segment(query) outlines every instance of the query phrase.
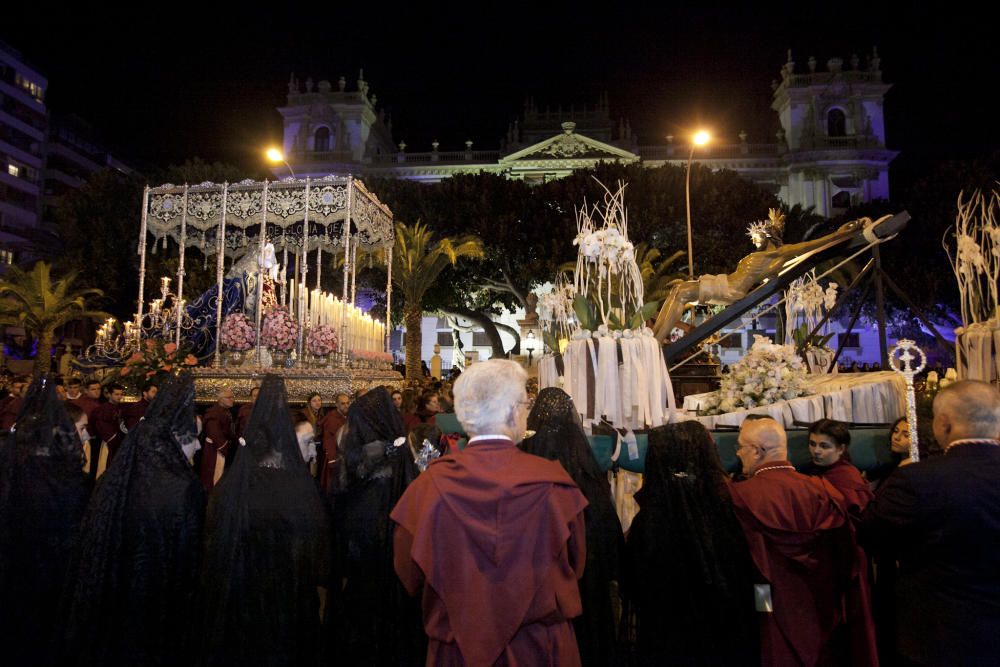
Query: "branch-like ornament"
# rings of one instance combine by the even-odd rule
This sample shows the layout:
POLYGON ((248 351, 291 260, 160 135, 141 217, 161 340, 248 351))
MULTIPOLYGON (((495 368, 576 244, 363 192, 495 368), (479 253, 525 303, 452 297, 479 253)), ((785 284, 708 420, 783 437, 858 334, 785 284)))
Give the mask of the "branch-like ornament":
POLYGON ((893 369, 904 377, 907 385, 907 419, 911 438, 910 451, 910 456, 913 463, 919 460, 916 405, 913 381, 915 376, 925 368, 927 360, 925 353, 918 347, 914 341, 907 339, 900 339, 889 354, 889 362, 893 369), (919 364, 915 368, 911 362, 919 360, 919 364))

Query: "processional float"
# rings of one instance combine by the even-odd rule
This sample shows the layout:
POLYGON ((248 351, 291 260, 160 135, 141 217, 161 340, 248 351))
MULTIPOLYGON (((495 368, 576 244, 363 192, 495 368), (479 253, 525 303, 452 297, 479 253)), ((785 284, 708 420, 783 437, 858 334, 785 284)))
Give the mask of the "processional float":
POLYGON ((145 187, 140 225, 138 306, 133 322, 125 323, 124 340, 115 338, 113 322, 105 324, 89 357, 114 361, 142 349, 144 340, 153 338, 187 344, 203 364, 193 369, 200 399, 212 399, 223 385, 231 387, 238 396, 246 395, 264 372, 284 375, 291 400, 302 400, 311 390, 329 394, 400 382, 401 376, 392 370, 388 344, 394 235, 393 214, 357 177, 333 175, 318 179, 250 180, 233 183, 145 187), (374 318, 357 307, 356 267, 359 253, 383 255, 387 269, 385 321, 374 318), (185 295, 186 251, 195 247, 206 265, 215 259, 216 284, 190 301, 185 295), (147 269, 150 255, 177 252, 176 291, 171 291, 171 276, 159 276, 160 295, 147 303, 147 269), (340 296, 323 292, 321 281, 324 265, 333 266, 342 261, 343 282, 340 296), (231 334, 228 351, 224 326, 229 316, 250 324, 235 344, 231 334), (324 333, 319 355, 310 335, 324 333))

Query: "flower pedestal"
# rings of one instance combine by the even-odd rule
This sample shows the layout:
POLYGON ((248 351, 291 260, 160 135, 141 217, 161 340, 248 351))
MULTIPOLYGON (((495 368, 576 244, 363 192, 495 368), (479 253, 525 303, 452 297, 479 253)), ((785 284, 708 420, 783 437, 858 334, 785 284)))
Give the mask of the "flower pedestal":
POLYGON ((239 367, 243 362, 243 351, 239 350, 229 350, 223 353, 222 358, 223 367, 239 367))
POLYGON ((804 353, 806 364, 810 374, 825 374, 830 372, 835 355, 834 351, 826 347, 809 347, 804 353))
POLYGON ((280 368, 285 366, 288 356, 288 352, 284 350, 269 349, 271 360, 271 366, 274 367, 280 368))

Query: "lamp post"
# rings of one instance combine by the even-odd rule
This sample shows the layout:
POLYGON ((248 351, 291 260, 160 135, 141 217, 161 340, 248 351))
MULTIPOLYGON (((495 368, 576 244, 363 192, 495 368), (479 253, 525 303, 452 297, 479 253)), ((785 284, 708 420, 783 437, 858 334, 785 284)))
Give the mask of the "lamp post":
POLYGON ((537 344, 535 335, 533 330, 529 330, 526 335, 525 344, 528 354, 528 367, 532 367, 532 357, 537 344))
POLYGON ((691 212, 690 182, 693 157, 696 147, 706 145, 710 139, 710 134, 706 131, 702 130, 693 135, 691 148, 687 162, 686 175, 686 210, 687 230, 688 252, 688 266, 689 280, 694 280, 693 263, 693 252, 692 235, 691 212))
POLYGON ((273 163, 283 163, 288 169, 292 178, 297 178, 290 164, 287 162, 283 153, 280 149, 272 147, 272 148, 267 149, 266 154, 267 158, 273 163))

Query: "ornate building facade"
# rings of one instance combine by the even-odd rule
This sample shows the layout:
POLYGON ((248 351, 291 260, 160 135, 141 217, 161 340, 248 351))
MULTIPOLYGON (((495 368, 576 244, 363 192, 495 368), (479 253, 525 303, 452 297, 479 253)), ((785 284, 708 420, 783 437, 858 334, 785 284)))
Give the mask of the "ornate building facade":
MULTIPOLYGON (((352 91, 342 76, 335 88, 327 81, 301 83, 291 78, 286 105, 279 109, 284 121, 283 149, 297 177, 344 173, 367 174, 436 183, 455 174, 487 172, 536 183, 565 176, 575 169, 591 167, 600 162, 638 163, 652 168, 668 163, 683 166, 689 158, 689 146, 674 142, 640 146, 626 121, 612 122, 607 97, 602 95, 594 107, 541 109, 528 99, 521 118, 512 124, 498 149, 477 150, 469 140, 462 151, 444 151, 435 140, 428 152, 410 152, 405 142, 393 143, 391 120, 380 109, 361 73, 352 91)), ((798 71, 790 53, 773 88, 772 108, 781 124, 773 143, 749 143, 743 131, 735 144, 713 143, 696 151, 695 160, 714 169, 728 169, 773 191, 789 205, 813 206, 818 214, 832 216, 853 204, 889 197, 888 166, 897 153, 886 148, 883 100, 891 84, 884 83, 876 50, 863 65, 856 55, 847 65, 839 58, 830 58, 822 70, 811 57, 804 71, 798 71)), ((288 176, 288 166, 275 167, 275 176, 288 176)))

